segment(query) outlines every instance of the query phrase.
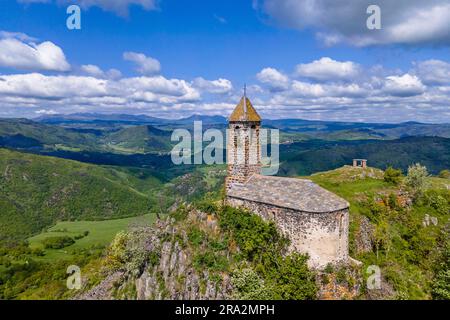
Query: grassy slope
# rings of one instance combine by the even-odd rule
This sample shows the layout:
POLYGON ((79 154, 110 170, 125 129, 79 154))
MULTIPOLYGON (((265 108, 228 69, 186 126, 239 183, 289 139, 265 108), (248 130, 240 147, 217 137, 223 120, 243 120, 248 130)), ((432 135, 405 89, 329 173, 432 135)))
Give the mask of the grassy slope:
POLYGON ((135 217, 102 221, 77 221, 71 222, 67 221, 58 223, 44 232, 30 238, 28 240, 32 249, 39 248, 44 249, 45 255, 39 260, 50 261, 70 258, 74 250, 88 249, 94 247, 104 247, 109 244, 117 233, 122 230, 126 230, 130 225, 139 224, 149 224, 153 223, 156 215, 149 214, 139 217, 135 217), (86 231, 90 232, 88 235, 78 240, 72 245, 63 249, 45 249, 42 243, 43 240, 49 237, 64 236, 74 237, 81 234, 86 231))
POLYGON ((95 136, 91 134, 85 134, 65 129, 61 127, 42 124, 26 119, 0 119, 0 145, 23 148, 34 147, 41 147, 50 146, 63 149, 72 148, 90 149, 95 147, 95 136))
POLYGON ((125 169, 106 168, 58 158, 39 156, 0 149, 0 238, 24 238, 36 233, 58 221, 71 220, 102 220, 143 215, 151 212, 156 202, 151 195, 151 185, 157 186, 158 182, 150 177, 146 189, 142 186, 137 190, 142 181, 127 174, 125 169))
MULTIPOLYGON (((323 187, 341 196, 350 202, 350 254, 355 258, 363 262, 365 266, 374 265, 380 266, 382 275, 394 287, 398 294, 397 298, 420 299, 429 299, 433 274, 433 265, 440 253, 445 226, 448 221, 448 216, 423 203, 417 203, 408 208, 400 208, 394 209, 382 203, 382 199, 392 193, 398 193, 399 187, 387 183, 382 180, 383 171, 376 169, 370 168, 365 171, 366 177, 361 177, 362 169, 347 166, 331 171, 315 174, 307 178, 309 178, 323 187), (355 251, 355 238, 358 234, 362 217, 367 217, 375 230, 375 239, 383 242, 378 253, 375 248, 371 251, 363 253, 355 251), (422 223, 426 213, 439 219, 438 226, 431 226, 424 227, 422 223), (371 208, 366 199, 375 199, 378 204, 371 208), (368 172, 372 172, 373 177, 367 177, 368 172)), ((434 189, 445 190, 450 184, 449 180, 434 178, 429 178, 429 186, 434 189)))
POLYGON ((117 152, 132 153, 161 152, 166 152, 170 151, 171 147, 170 139, 171 131, 160 130, 148 125, 136 126, 122 129, 116 132, 109 134, 105 139, 107 146, 117 152))

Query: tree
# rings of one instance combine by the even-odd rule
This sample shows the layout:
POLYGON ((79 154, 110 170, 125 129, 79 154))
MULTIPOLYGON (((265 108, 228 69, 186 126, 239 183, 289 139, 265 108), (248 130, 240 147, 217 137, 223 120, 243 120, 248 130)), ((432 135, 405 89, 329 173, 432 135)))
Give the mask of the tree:
POLYGON ((294 253, 285 257, 279 257, 277 267, 271 270, 271 277, 275 284, 274 286, 274 290, 282 299, 289 300, 310 300, 315 299, 318 289, 315 280, 315 273, 309 270, 307 264, 308 256, 303 255, 296 253, 294 253))
POLYGON ((395 169, 391 166, 390 166, 385 170, 384 175, 384 181, 388 183, 393 183, 391 184, 397 185, 399 184, 403 175, 402 176, 402 171, 399 169, 395 169))
POLYGON ((272 300, 280 297, 275 296, 274 290, 271 286, 267 286, 264 281, 252 268, 247 268, 240 270, 236 270, 233 274, 231 280, 233 285, 234 293, 234 298, 238 299, 247 300, 272 300))
POLYGON ((405 180, 405 185, 410 188, 413 193, 414 198, 416 199, 422 194, 426 187, 426 179, 429 175, 426 167, 417 163, 408 167, 408 173, 405 180))
POLYGON ((443 170, 439 173, 439 177, 445 179, 450 179, 450 170, 443 170))

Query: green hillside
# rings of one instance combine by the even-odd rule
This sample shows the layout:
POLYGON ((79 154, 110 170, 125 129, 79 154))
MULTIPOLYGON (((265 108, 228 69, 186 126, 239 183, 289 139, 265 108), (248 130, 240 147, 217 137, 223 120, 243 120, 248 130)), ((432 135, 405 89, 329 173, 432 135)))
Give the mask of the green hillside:
POLYGON ((341 168, 312 175, 308 178, 350 202, 350 255, 363 263, 362 270, 366 270, 367 266, 374 265, 380 267, 382 278, 382 289, 374 293, 361 292, 365 298, 380 299, 425 299, 450 297, 450 284, 440 274, 448 273, 448 266, 450 262, 449 222, 450 206, 450 180, 431 177, 427 178, 425 190, 420 196, 414 198, 403 180, 396 184, 385 182, 383 171, 372 168, 363 169, 346 166, 341 168), (440 295, 439 290, 445 293, 440 295))
POLYGON ((368 164, 373 167, 384 169, 390 166, 396 167, 405 171, 409 165, 419 162, 427 167, 431 173, 437 174, 441 171, 450 167, 450 139, 437 137, 409 137, 395 140, 361 141, 356 141, 334 142, 321 140, 300 142, 281 146, 280 151, 281 161, 280 174, 289 176, 300 175, 308 175, 315 172, 319 172, 328 170, 352 163, 352 159, 357 158, 363 158, 368 159, 368 164))
POLYGON ((104 139, 107 146, 115 151, 135 153, 137 152, 141 153, 154 152, 169 152, 171 148, 170 140, 171 132, 169 131, 158 129, 149 125, 142 126, 136 126, 125 128, 110 134, 104 139))
POLYGON ((129 175, 125 170, 117 170, 113 168, 106 168, 58 158, 39 156, 0 149, 0 239, 21 239, 36 233, 58 221, 77 220, 100 220, 143 215, 151 212, 156 203, 148 185, 158 185, 158 181, 153 178, 147 178, 149 182, 142 186, 142 181, 129 175))
POLYGON ((82 149, 86 150, 94 148, 95 144, 96 144, 94 135, 81 133, 71 130, 65 129, 61 127, 42 124, 26 119, 0 119, 0 146, 18 148, 40 148, 49 147, 65 149, 82 149))

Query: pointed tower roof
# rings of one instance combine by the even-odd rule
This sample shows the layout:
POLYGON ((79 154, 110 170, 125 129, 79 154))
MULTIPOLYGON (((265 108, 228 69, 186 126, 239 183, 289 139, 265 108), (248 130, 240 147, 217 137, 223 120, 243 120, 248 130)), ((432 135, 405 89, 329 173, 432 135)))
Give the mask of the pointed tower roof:
POLYGON ((237 121, 241 121, 260 122, 261 118, 246 95, 244 94, 239 103, 235 108, 229 119, 230 122, 237 121))

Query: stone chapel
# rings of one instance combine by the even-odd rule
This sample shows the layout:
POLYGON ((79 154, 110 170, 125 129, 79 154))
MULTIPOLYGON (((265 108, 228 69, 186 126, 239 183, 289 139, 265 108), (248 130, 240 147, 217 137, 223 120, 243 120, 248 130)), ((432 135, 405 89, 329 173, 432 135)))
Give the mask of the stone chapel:
POLYGON ((265 176, 261 174, 261 153, 260 138, 261 118, 245 94, 240 101, 229 118, 227 154, 226 201, 232 206, 245 208, 259 215, 264 219, 274 221, 280 231, 289 237, 291 241, 289 250, 309 254, 309 267, 321 269, 330 263, 335 264, 346 263, 348 259, 349 202, 326 190, 309 180, 303 179, 272 176, 265 176))

